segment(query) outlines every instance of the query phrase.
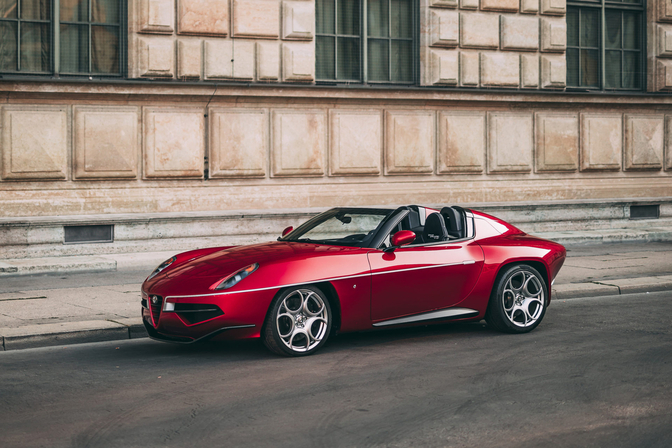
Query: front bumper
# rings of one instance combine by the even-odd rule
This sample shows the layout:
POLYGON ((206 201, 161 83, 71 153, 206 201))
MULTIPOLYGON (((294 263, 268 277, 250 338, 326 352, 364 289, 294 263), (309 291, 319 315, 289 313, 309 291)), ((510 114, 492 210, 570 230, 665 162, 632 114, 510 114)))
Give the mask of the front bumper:
POLYGON ((242 325, 223 327, 198 338, 179 337, 162 335, 144 318, 143 319, 143 323, 150 338, 151 339, 159 341, 181 344, 191 344, 208 340, 226 331, 230 330, 250 328, 254 328, 255 324, 242 325))

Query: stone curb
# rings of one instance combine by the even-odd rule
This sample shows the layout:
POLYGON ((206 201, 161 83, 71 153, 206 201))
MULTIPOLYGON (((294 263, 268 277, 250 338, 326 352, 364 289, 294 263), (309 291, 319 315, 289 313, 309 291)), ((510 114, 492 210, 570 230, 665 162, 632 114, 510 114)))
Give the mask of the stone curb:
POLYGON ((0 349, 4 351, 84 343, 132 339, 147 337, 146 331, 139 318, 135 319, 125 319, 117 321, 104 320, 100 321, 68 322, 53 324, 35 325, 13 328, 0 328, 0 349))
POLYGON ((653 292, 672 290, 672 275, 666 276, 640 277, 639 278, 621 279, 606 281, 597 281, 585 283, 581 283, 558 285, 552 289, 553 298, 562 300, 580 298, 613 295, 653 292))
POLYGON ((93 272, 110 271, 115 271, 117 268, 117 263, 114 259, 92 256, 70 256, 66 257, 21 259, 7 259, 0 261, 0 277, 7 276, 30 275, 52 273, 93 272))

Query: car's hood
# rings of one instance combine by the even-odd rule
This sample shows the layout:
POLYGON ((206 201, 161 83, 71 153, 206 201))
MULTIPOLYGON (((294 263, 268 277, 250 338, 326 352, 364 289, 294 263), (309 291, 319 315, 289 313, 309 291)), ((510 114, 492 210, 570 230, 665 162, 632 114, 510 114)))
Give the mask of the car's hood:
POLYGON ((177 255, 177 261, 166 270, 144 284, 142 288, 160 294, 159 290, 169 290, 170 295, 181 294, 196 294, 217 292, 211 288, 224 278, 241 269, 254 263, 259 263, 259 269, 230 290, 268 287, 312 281, 346 275, 353 275, 368 271, 368 263, 365 255, 370 249, 295 242, 270 242, 252 245, 208 250, 205 254, 191 258, 177 255))

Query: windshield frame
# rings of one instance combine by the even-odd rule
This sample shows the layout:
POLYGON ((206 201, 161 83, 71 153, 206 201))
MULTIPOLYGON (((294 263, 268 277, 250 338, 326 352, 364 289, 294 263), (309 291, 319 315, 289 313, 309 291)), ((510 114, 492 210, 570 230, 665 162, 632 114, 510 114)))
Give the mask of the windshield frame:
POLYGON ((328 210, 315 216, 299 226, 283 237, 278 238, 278 241, 295 242, 336 246, 368 248, 379 239, 378 236, 381 231, 391 219, 398 214, 399 209, 373 208, 340 207, 328 210), (338 213, 367 214, 381 215, 382 219, 371 234, 361 241, 346 242, 331 240, 316 240, 302 239, 301 236, 326 221, 335 217, 338 213))

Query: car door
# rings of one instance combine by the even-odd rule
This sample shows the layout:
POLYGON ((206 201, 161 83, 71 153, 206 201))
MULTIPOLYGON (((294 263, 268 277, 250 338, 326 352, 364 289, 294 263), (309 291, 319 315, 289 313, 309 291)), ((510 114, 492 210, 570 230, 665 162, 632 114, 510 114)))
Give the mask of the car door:
POLYGON ((456 305, 469 294, 477 282, 484 260, 482 249, 470 239, 455 242, 401 247, 391 252, 380 250, 373 250, 367 254, 372 273, 371 296, 371 315, 373 323, 404 316, 423 313, 456 305))

